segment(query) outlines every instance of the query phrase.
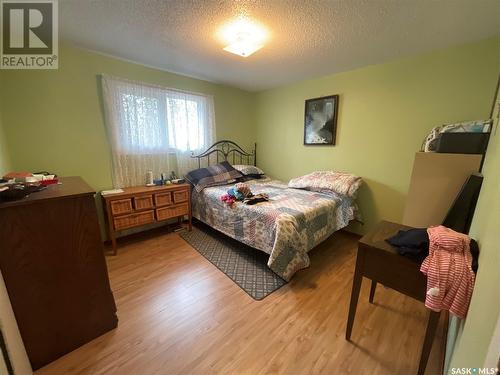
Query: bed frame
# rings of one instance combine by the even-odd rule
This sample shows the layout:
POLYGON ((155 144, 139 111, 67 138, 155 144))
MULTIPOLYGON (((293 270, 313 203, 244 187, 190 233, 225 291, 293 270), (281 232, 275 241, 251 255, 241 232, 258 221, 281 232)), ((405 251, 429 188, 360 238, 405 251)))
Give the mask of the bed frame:
POLYGON ((197 155, 192 154, 191 158, 198 158, 198 168, 201 168, 202 160, 206 160, 206 166, 209 166, 211 162, 220 163, 218 162, 227 161, 233 164, 242 164, 246 163, 248 165, 252 164, 256 167, 256 150, 257 146, 255 142, 254 148, 251 152, 247 152, 240 146, 234 142, 229 140, 221 140, 212 145, 203 152, 197 155), (215 157, 210 157, 215 154, 215 157))

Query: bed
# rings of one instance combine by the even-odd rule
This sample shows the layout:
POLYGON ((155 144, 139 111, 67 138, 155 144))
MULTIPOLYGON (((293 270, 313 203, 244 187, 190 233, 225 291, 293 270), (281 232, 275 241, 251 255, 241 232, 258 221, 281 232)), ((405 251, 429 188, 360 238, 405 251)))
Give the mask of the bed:
MULTIPOLYGON (((200 192, 193 188, 192 197, 192 209, 193 217, 234 239, 269 254, 268 266, 283 279, 289 281, 298 270, 308 267, 310 263, 308 252, 338 230, 348 225, 356 216, 356 205, 353 199, 343 195, 332 193, 328 194, 290 188, 282 182, 265 177, 246 181, 254 194, 264 193, 269 196, 269 201, 250 206, 238 201, 230 206, 220 199, 234 183, 203 188, 200 192)), ((204 163, 200 160, 206 157, 205 164, 210 166, 211 158, 218 162, 223 160, 235 163, 241 162, 246 158, 246 163, 252 157, 255 166, 256 150, 249 154, 232 141, 220 141, 212 146, 205 152, 199 155, 193 155, 198 161, 199 167, 204 163)))

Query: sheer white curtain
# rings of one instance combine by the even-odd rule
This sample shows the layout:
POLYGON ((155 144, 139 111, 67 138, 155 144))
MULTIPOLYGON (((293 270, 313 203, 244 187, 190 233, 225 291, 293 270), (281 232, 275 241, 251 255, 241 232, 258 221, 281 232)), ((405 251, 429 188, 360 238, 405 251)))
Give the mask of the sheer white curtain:
POLYGON ((196 159, 191 158, 191 152, 197 154, 203 151, 215 142, 215 118, 213 97, 203 96, 195 94, 178 91, 170 91, 167 96, 166 115, 168 137, 170 146, 176 152, 177 168, 180 175, 184 175, 191 170, 198 168, 198 164, 196 159))
POLYGON ((113 168, 113 184, 115 188, 145 184, 146 172, 151 169, 156 178, 162 173, 169 173, 175 170, 180 177, 190 170, 196 168, 197 164, 191 157, 192 152, 199 153, 213 143, 215 139, 214 105, 212 96, 187 92, 138 83, 103 75, 102 84, 108 136, 112 152, 113 168))

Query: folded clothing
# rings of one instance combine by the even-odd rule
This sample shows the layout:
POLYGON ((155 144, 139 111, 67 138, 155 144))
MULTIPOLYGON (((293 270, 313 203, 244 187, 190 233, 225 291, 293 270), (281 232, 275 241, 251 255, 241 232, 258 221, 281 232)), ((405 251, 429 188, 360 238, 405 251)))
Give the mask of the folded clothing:
POLYGON ((400 230, 395 236, 386 239, 387 242, 396 248, 399 254, 407 257, 417 262, 421 263, 429 253, 429 238, 427 233, 427 229, 415 228, 416 229, 400 230))
POLYGON ((244 183, 237 183, 232 187, 228 189, 227 194, 222 195, 220 199, 231 207, 235 201, 242 201, 248 197, 253 196, 249 186, 244 183))
POLYGON ((444 309, 462 319, 466 317, 471 297, 478 265, 477 261, 479 250, 477 243, 468 236, 443 226, 438 226, 425 229, 412 229, 399 232, 394 236, 385 240, 397 249, 398 253, 421 263, 420 271, 427 275, 427 290, 425 306, 434 311, 440 311, 444 309))
POLYGON ((226 203, 227 205, 231 207, 235 202, 236 200, 234 196, 230 196, 229 194, 226 194, 221 196, 221 201, 226 203))
POLYGON ((242 198, 242 199, 248 196, 252 195, 252 193, 250 187, 245 183, 238 183, 234 185, 233 190, 233 191, 243 197, 242 198))
MULTIPOLYGON (((407 230, 401 230, 395 235, 387 239, 386 242, 395 247, 399 255, 404 256, 416 262, 421 263, 429 254, 429 237, 427 228, 414 228, 407 230)), ((470 250, 472 257, 472 262, 471 267, 474 273, 477 273, 478 267, 479 248, 477 243, 474 239, 470 239, 470 250)))
POLYGON ((264 193, 260 193, 260 194, 253 195, 248 197, 243 200, 243 204, 244 203, 248 205, 253 205, 262 202, 269 201, 269 197, 268 195, 264 193))

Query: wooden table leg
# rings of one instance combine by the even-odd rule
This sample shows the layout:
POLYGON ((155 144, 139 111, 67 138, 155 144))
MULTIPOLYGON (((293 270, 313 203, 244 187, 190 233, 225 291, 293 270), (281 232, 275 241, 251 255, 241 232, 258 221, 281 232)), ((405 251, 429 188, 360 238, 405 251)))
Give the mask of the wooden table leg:
POLYGON ((353 278, 353 283, 351 295, 350 304, 347 323, 346 330, 346 340, 350 340, 351 335, 355 316, 359 294, 363 276, 362 272, 364 261, 364 252, 359 248, 357 258, 355 272, 353 278))
POLYGON ((115 257, 117 254, 117 247, 116 238, 114 234, 111 234, 111 240, 112 244, 113 254, 115 257))
POLYGON ((417 374, 420 375, 424 375, 426 367, 434 339, 440 316, 440 312, 430 311, 427 327, 424 340, 417 374))
POLYGON ((369 303, 373 303, 373 301, 376 289, 377 283, 377 282, 373 280, 372 279, 371 284, 369 299, 369 303))

